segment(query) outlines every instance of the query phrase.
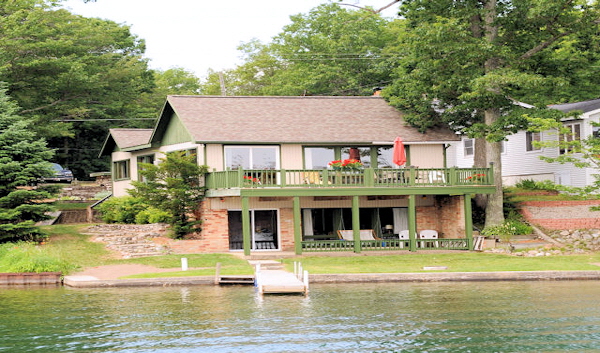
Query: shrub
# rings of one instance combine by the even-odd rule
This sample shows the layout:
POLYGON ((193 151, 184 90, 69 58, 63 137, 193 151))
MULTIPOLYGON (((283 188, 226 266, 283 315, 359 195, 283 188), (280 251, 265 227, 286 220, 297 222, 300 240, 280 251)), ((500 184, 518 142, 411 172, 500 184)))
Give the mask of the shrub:
POLYGON ((59 258, 46 253, 40 246, 35 243, 25 242, 19 242, 15 243, 10 243, 0 244, 0 272, 67 272, 75 267, 71 264, 59 258))
POLYGON ((518 188, 529 190, 538 190, 551 191, 555 191, 561 188, 553 182, 549 180, 537 181, 530 179, 523 179, 514 185, 518 188))
POLYGON ((508 219, 503 223, 499 225, 491 227, 487 227, 482 230, 481 234, 485 236, 504 238, 510 238, 511 236, 518 235, 530 234, 532 232, 532 228, 528 225, 518 220, 514 219, 508 219))
POLYGON ((172 217, 168 212, 154 208, 155 207, 150 207, 140 212, 136 215, 135 220, 137 224, 142 224, 163 223, 169 223, 172 217))
POLYGON ((131 224, 136 223, 136 216, 141 212, 149 208, 149 206, 138 199, 130 196, 125 196, 123 197, 117 197, 111 198, 99 205, 102 220, 107 223, 126 223, 131 224))

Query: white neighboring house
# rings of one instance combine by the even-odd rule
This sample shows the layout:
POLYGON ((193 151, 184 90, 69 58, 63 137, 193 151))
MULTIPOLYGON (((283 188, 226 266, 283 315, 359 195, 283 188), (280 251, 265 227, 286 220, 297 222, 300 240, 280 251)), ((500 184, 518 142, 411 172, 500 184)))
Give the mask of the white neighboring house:
MULTIPOLYGON (((537 133, 522 131, 509 136, 507 141, 503 142, 502 163, 502 172, 504 185, 513 185, 523 179, 530 179, 538 181, 545 180, 550 180, 557 184, 580 187, 592 184, 595 179, 593 175, 600 173, 596 168, 578 168, 570 164, 549 163, 540 159, 540 156, 556 157, 565 152, 556 147, 535 148, 532 141, 556 141, 559 137, 558 131, 549 131, 537 133)), ((579 102, 548 106, 566 113, 571 112, 583 112, 576 118, 564 119, 563 125, 570 128, 575 139, 584 139, 590 136, 600 137, 600 128, 592 126, 591 122, 600 122, 600 99, 579 102)), ((463 168, 472 166, 474 154, 474 139, 463 137, 456 149, 456 166, 463 168)))

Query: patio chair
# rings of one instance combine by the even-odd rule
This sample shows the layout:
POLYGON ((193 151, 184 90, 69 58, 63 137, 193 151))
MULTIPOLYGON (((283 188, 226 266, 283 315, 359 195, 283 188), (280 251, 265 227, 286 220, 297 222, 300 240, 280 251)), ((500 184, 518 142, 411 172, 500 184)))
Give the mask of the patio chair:
POLYGON ((321 175, 319 171, 312 171, 310 172, 304 172, 303 175, 303 183, 305 184, 314 185, 318 185, 329 184, 329 182, 324 183, 321 177, 321 175))
POLYGON ((408 247, 409 245, 410 236, 409 235, 409 230, 401 230, 398 235, 400 240, 401 240, 400 245, 402 247, 408 247))
POLYGON ((435 248, 439 247, 439 242, 437 241, 438 237, 438 232, 434 230, 423 230, 419 233, 418 237, 421 241, 420 242, 421 248, 425 248, 427 244, 432 244, 435 248))
POLYGON ((446 181, 445 180, 445 175, 443 171, 430 171, 429 174, 429 182, 433 184, 438 184, 442 183, 443 185, 446 181))
MULTIPOLYGON (((365 230, 360 230, 360 240, 380 240, 380 238, 376 237, 373 229, 363 229, 365 230)), ((352 241, 354 240, 353 235, 353 230, 338 230, 337 232, 340 239, 346 240, 348 241, 352 241)))

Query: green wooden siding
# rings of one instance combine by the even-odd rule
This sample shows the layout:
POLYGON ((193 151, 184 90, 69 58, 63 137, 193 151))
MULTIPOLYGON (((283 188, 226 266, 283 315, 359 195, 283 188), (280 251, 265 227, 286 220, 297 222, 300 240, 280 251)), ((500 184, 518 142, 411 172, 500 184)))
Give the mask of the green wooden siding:
POLYGON ((162 145, 170 145, 187 142, 192 142, 192 136, 182 123, 176 114, 173 114, 170 120, 163 136, 162 145))

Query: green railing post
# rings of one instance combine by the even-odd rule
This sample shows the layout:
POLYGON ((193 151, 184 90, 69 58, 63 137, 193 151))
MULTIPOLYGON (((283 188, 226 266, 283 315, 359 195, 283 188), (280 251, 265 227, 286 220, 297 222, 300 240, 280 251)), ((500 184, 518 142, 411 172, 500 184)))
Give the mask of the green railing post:
POLYGON ((359 206, 359 196, 353 196, 352 201, 352 224, 354 244, 354 253, 360 253, 362 249, 361 247, 360 234, 360 224, 359 213, 360 215, 359 206))
POLYGON ((295 255, 302 255, 302 237, 301 220, 301 216, 300 199, 297 195, 293 199, 293 219, 295 251, 295 255))
POLYGON ((375 170, 372 168, 368 168, 364 169, 364 186, 369 187, 373 187, 375 182, 375 170))
POLYGON ((489 173, 488 184, 490 185, 494 185, 494 164, 495 163, 491 162, 489 164, 489 173))
MULTIPOLYGON (((286 175, 286 171, 285 169, 281 169, 279 175, 280 175, 280 179, 279 182, 281 187, 285 187, 287 186, 286 175)), ((277 179, 276 175, 275 178, 275 184, 277 180, 277 179)))
POLYGON ((471 194, 464 194, 464 205, 465 227, 465 235, 467 240, 467 244, 468 250, 473 250, 473 232, 472 215, 471 194))
MULTIPOLYGON (((239 167, 237 170, 238 173, 237 178, 237 186, 241 188, 242 187, 244 186, 244 171, 242 167, 239 167)), ((233 187, 232 185, 231 187, 233 187)))
POLYGON ((328 169, 323 169, 322 180, 323 185, 329 185, 329 173, 328 169))
POLYGON ((248 197, 241 197, 242 215, 242 223, 243 245, 244 255, 249 256, 251 249, 251 240, 252 242, 251 235, 250 217, 249 206, 249 201, 248 197))
POLYGON ((458 185, 458 172, 456 169, 456 167, 451 167, 449 173, 449 177, 448 179, 449 185, 454 186, 458 185))
POLYGON ((409 239, 409 251, 416 251, 416 195, 409 195, 408 202, 408 217, 409 239))

